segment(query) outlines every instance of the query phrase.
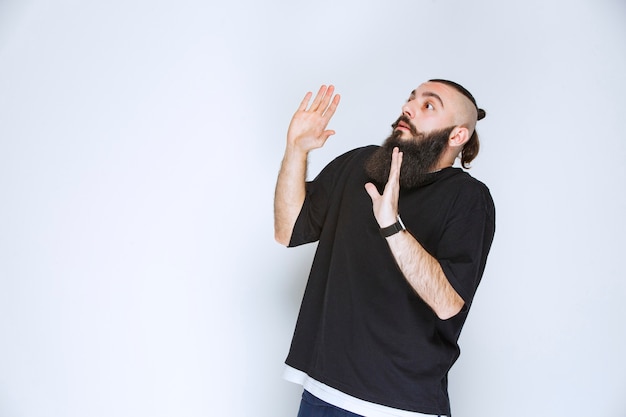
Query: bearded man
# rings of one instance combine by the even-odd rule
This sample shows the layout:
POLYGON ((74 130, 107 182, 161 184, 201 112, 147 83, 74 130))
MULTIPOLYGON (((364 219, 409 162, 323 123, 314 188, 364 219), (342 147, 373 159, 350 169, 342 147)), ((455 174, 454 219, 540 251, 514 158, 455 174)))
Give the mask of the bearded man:
POLYGON ((311 150, 321 147, 335 131, 326 129, 341 100, 332 87, 322 86, 311 103, 312 93, 306 93, 288 128, 286 149, 277 181, 274 206, 275 240, 290 247, 319 240, 286 363, 285 378, 303 385, 304 391, 298 417, 326 416, 409 417, 428 415, 451 416, 448 392, 448 372, 459 355, 458 339, 483 273, 495 230, 495 208, 488 188, 461 168, 452 166, 458 156, 464 169, 478 154, 476 122, 486 116, 468 90, 454 82, 440 79, 427 81, 413 91, 383 145, 358 148, 336 158, 312 181, 306 182, 307 157, 311 150))

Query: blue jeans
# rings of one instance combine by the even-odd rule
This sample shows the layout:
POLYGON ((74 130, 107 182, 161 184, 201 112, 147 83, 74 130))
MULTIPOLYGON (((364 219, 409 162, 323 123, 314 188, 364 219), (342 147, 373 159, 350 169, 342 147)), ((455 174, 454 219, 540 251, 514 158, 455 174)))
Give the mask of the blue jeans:
POLYGON ((305 390, 304 390, 299 410, 297 417, 364 417, 348 411, 347 411, 323 401, 305 390))

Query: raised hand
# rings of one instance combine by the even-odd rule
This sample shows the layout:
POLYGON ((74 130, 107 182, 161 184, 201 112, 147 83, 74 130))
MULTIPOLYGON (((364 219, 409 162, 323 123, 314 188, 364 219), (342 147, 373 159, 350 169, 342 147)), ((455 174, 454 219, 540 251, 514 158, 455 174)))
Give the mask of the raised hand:
POLYGON ((334 86, 328 86, 323 85, 319 90, 309 108, 309 102, 312 96, 311 91, 306 94, 290 123, 287 136, 287 147, 294 147, 300 151, 307 153, 311 150, 322 147, 328 138, 336 132, 325 128, 334 114, 340 100, 340 95, 337 94, 333 96, 334 90, 334 86))
POLYGON ((402 163, 402 154, 396 146, 393 150, 389 177, 382 195, 380 195, 375 185, 371 183, 367 183, 365 187, 372 200, 374 215, 380 227, 388 227, 396 222, 398 213, 399 185, 400 168, 402 163))
POLYGON ((287 144, 278 177, 276 186, 274 202, 274 216, 275 237, 278 242, 284 245, 289 244, 293 228, 305 198, 305 186, 308 152, 324 145, 325 141, 336 132, 326 128, 340 101, 340 95, 334 95, 334 86, 321 86, 310 107, 309 103, 313 93, 307 93, 293 117, 289 126, 287 137, 287 144))

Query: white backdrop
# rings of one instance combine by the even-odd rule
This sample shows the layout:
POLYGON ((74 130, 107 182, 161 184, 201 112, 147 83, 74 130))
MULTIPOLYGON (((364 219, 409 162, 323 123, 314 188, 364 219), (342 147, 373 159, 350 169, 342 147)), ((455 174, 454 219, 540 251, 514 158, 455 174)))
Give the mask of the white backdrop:
POLYGON ((621 0, 525 1, 521 2, 449 0, 357 1, 243 1, 237 2, 114 0, 104 2, 3 0, 0 8, 0 415, 14 417, 238 416, 295 417, 301 389, 279 379, 315 246, 286 250, 273 241, 272 196, 288 121, 306 91, 332 81, 344 98, 331 125, 338 134, 311 157, 311 176, 333 157, 356 146, 382 142, 409 92, 428 77, 450 78, 466 85, 489 114, 479 125, 483 148, 471 172, 490 187, 497 206, 497 233, 486 272, 461 339, 462 354, 450 377, 454 417, 626 416, 626 317, 624 260, 626 155, 626 3, 621 0))

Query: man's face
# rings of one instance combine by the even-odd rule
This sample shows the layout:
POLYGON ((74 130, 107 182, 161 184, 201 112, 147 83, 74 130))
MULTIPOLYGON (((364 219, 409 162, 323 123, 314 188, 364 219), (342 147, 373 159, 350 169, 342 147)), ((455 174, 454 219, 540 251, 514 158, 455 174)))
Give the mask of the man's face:
POLYGON ((444 84, 435 82, 427 82, 412 91, 407 101, 402 107, 402 116, 393 126, 394 130, 394 134, 398 132, 400 138, 405 139, 409 139, 417 137, 416 132, 421 132, 425 134, 446 128, 450 126, 456 125, 457 104, 459 99, 458 94, 454 89, 444 84))
POLYGON ((475 112, 472 104, 453 88, 445 84, 436 82, 426 82, 410 93, 408 101, 402 106, 402 115, 392 125, 392 133, 385 141, 381 147, 374 152, 366 163, 365 169, 369 177, 379 185, 385 184, 388 178, 392 149, 397 146, 403 153, 403 160, 400 172, 400 188, 410 188, 418 186, 426 180, 429 173, 438 169, 446 153, 450 148, 450 139, 457 126, 466 121, 469 112, 475 112))

